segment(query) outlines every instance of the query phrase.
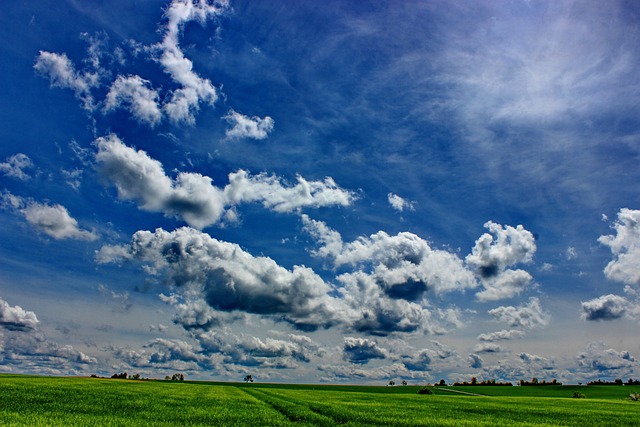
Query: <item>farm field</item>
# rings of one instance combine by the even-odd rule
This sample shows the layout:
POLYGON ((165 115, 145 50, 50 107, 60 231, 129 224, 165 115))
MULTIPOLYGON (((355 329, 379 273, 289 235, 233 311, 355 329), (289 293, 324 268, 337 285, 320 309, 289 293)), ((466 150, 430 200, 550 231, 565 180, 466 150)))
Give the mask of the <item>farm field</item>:
POLYGON ((625 400, 632 387, 603 386, 591 387, 559 387, 555 390, 545 387, 450 387, 451 390, 483 392, 494 396, 470 396, 436 388, 433 395, 418 395, 416 386, 396 387, 266 384, 114 380, 104 379, 40 377, 0 375, 0 426, 166 426, 175 425, 198 426, 210 425, 223 426, 331 426, 335 425, 356 426, 496 426, 640 426, 640 403, 625 400), (573 389, 578 389, 586 395, 588 399, 570 399, 573 389))

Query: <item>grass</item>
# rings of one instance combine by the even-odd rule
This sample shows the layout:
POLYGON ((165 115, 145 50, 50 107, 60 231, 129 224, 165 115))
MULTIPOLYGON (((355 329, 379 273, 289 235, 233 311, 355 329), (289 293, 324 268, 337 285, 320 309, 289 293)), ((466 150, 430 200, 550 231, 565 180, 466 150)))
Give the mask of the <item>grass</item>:
POLYGON ((635 426, 640 425, 640 403, 626 400, 633 387, 610 386, 482 387, 449 387, 456 390, 480 393, 485 396, 472 396, 456 394, 435 387, 433 395, 419 395, 415 386, 378 387, 356 386, 336 386, 153 381, 136 381, 100 379, 40 377, 0 375, 0 426, 206 426, 285 426, 289 425, 310 426, 496 426, 635 426), (575 388, 586 395, 588 399, 570 399, 575 388))

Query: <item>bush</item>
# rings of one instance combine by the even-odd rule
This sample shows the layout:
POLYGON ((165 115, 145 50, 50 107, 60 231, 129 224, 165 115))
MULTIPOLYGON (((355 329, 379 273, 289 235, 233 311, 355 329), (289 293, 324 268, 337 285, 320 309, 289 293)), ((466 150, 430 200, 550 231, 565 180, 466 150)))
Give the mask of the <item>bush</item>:
POLYGON ((640 393, 636 392, 629 394, 629 399, 632 401, 639 401, 640 399, 640 393))
POLYGON ((418 392, 418 394, 424 394, 429 395, 433 394, 433 393, 429 387, 422 387, 418 392))
POLYGON ((586 398, 586 396, 580 392, 577 391, 573 393, 572 398, 586 398))

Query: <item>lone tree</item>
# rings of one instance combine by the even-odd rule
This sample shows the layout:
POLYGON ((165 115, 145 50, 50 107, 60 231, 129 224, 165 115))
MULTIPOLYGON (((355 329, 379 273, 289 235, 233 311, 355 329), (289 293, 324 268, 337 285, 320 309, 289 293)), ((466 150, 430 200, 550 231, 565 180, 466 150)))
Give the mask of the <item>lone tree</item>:
POLYGON ((252 375, 246 375, 244 378, 244 382, 248 382, 247 383, 251 382, 251 383, 255 381, 253 380, 252 375))

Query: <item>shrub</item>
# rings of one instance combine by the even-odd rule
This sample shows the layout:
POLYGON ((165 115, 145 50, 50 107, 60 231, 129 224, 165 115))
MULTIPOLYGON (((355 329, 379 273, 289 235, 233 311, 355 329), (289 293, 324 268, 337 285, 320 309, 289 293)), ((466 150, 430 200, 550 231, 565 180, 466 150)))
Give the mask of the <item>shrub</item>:
POLYGON ((586 396, 580 392, 577 391, 573 393, 572 398, 586 398, 586 396))
POLYGON ((429 395, 433 394, 433 393, 429 387, 422 387, 418 392, 418 394, 425 394, 429 395))

